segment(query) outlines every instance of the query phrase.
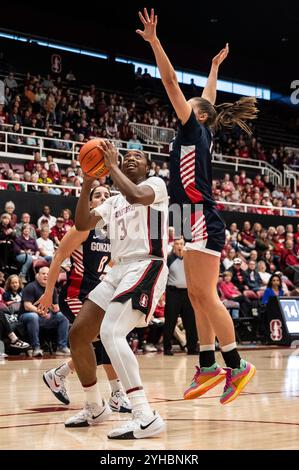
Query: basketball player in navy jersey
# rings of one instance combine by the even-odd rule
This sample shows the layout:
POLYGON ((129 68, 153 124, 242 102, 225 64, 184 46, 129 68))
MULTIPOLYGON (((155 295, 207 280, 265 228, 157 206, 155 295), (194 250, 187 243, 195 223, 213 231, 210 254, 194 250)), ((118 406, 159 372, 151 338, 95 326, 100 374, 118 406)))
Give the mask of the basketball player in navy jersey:
POLYGON ((196 373, 189 388, 185 391, 184 398, 189 399, 198 397, 226 378, 226 382, 220 402, 225 405, 236 398, 255 373, 255 367, 241 358, 237 350, 233 322, 228 312, 218 297, 216 288, 219 272, 220 255, 225 243, 225 225, 216 208, 211 189, 212 171, 211 157, 212 139, 211 128, 222 126, 233 127, 236 123, 247 132, 251 132, 244 120, 255 118, 257 113, 255 98, 242 98, 234 104, 227 103, 216 107, 216 88, 219 66, 228 54, 228 45, 213 59, 208 81, 201 97, 186 100, 181 90, 174 70, 156 34, 157 18, 152 8, 150 16, 145 8, 143 14, 139 11, 139 17, 145 29, 136 31, 144 40, 149 42, 154 53, 164 87, 180 121, 177 135, 170 147, 170 195, 172 204, 177 204, 183 213, 181 218, 185 223, 184 212, 189 211, 188 220, 188 227, 183 226, 185 238, 187 229, 189 229, 184 260, 188 291, 196 316, 196 320, 200 342, 200 368, 196 366, 196 373), (222 355, 227 367, 223 369, 215 362, 215 335, 218 339, 222 350, 222 355))
MULTIPOLYGON (((45 292, 37 303, 41 309, 46 309, 51 306, 53 290, 57 280, 62 262, 67 258, 71 256, 72 266, 67 276, 67 283, 60 295, 59 304, 62 311, 72 324, 73 323, 82 306, 85 299, 90 291, 94 289, 104 277, 108 269, 111 256, 111 247, 106 230, 101 230, 96 234, 94 230, 79 232, 73 226, 62 240, 60 245, 51 264, 45 292)), ((113 411, 124 412, 131 412, 131 406, 123 390, 101 341, 97 340, 93 343, 97 361, 97 365, 103 365, 111 388, 111 395, 109 401, 109 406, 113 411)), ((68 374, 75 371, 73 360, 56 368, 49 370, 43 374, 43 380, 59 401, 67 405, 70 403, 65 384, 65 379, 68 374)), ((90 206, 93 210, 111 196, 109 189, 104 186, 94 187, 90 194, 90 206)))

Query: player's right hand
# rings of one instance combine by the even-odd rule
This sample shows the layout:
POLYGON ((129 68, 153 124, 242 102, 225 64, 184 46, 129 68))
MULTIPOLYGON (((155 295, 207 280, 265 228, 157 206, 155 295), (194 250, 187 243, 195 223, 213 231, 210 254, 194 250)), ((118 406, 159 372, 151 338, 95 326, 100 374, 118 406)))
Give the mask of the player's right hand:
POLYGON ((152 7, 150 17, 149 16, 146 8, 144 8, 144 16, 139 10, 138 14, 140 19, 144 26, 144 30, 143 31, 139 29, 135 31, 138 34, 146 41, 150 42, 150 43, 155 41, 156 40, 157 40, 156 30, 158 19, 157 15, 154 14, 154 10, 152 7))
POLYGON ((45 292, 34 304, 38 309, 38 314, 42 316, 46 316, 48 313, 49 309, 52 305, 52 294, 50 293, 45 292))

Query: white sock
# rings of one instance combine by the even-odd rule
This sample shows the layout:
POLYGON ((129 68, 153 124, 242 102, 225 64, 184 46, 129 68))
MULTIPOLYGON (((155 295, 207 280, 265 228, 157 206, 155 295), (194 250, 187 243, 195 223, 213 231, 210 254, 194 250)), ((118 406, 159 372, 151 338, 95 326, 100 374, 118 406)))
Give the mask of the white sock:
POLYGON ((232 351, 232 350, 237 348, 236 342, 234 342, 229 344, 228 344, 224 346, 221 346, 221 350, 224 352, 227 352, 232 351))
POLYGON ((143 390, 139 390, 129 393, 128 395, 128 399, 129 397, 132 406, 132 410, 135 411, 140 411, 144 414, 148 416, 152 416, 153 412, 147 400, 144 390, 142 389, 143 390))
POLYGON ((85 393, 85 400, 86 402, 91 404, 95 404, 102 408, 103 406, 103 404, 97 381, 95 384, 91 386, 83 387, 83 389, 85 393))
POLYGON ((14 343, 18 340, 18 337, 14 334, 16 333, 12 332, 8 334, 8 336, 13 344, 14 343))
POLYGON ((211 344, 205 345, 200 345, 200 351, 215 351, 215 343, 211 344))
POLYGON ((113 380, 109 380, 109 383, 111 388, 111 392, 114 393, 122 389, 121 383, 119 379, 115 379, 113 380))
POLYGON ((57 376, 65 377, 71 373, 72 371, 69 366, 68 363, 65 363, 55 369, 55 374, 59 375, 57 376))

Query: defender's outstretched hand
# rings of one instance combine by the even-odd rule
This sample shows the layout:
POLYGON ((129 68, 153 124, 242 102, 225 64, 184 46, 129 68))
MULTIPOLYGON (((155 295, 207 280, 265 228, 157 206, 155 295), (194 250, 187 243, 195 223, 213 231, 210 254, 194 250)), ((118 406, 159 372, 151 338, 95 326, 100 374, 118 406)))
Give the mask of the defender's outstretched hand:
POLYGON ((155 41, 157 39, 156 30, 158 19, 157 15, 155 15, 154 10, 152 7, 151 12, 150 16, 149 16, 146 8, 144 8, 144 14, 142 14, 139 10, 139 17, 144 26, 144 30, 143 31, 139 29, 135 31, 138 34, 146 41, 150 42, 150 43, 155 41))
POLYGON ((229 51, 229 45, 227 42, 225 48, 222 49, 212 60, 212 65, 215 67, 219 67, 221 63, 225 60, 228 55, 229 51))

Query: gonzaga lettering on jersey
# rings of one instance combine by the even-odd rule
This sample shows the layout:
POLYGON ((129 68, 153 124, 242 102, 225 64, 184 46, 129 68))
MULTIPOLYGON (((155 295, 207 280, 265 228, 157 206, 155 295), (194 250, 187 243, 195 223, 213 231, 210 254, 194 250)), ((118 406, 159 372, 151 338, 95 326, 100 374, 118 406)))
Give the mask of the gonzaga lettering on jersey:
POLYGON ((91 230, 88 237, 78 249, 74 250, 71 256, 72 266, 71 270, 68 274, 67 281, 67 292, 66 290, 67 299, 77 298, 83 301, 89 292, 94 289, 96 285, 100 282, 101 278, 105 272, 105 269, 111 258, 111 247, 110 242, 105 231, 100 231, 102 232, 96 235, 95 230, 91 230))
POLYGON ((101 216, 103 220, 103 224, 108 225, 109 234, 109 238, 111 242, 111 253, 112 259, 116 258, 128 258, 132 257, 147 258, 165 258, 167 254, 167 230, 168 208, 168 195, 165 183, 160 177, 151 177, 139 184, 149 186, 154 190, 155 196, 154 202, 149 206, 145 206, 138 204, 129 204, 125 197, 121 194, 115 196, 108 199, 100 206, 92 210, 95 214, 101 216))
POLYGON ((184 126, 179 124, 178 132, 176 137, 170 145, 170 179, 169 184, 171 204, 201 204, 212 206, 216 204, 212 195, 212 175, 211 166, 212 136, 211 131, 197 122, 194 112, 192 111, 189 119, 184 126))

